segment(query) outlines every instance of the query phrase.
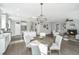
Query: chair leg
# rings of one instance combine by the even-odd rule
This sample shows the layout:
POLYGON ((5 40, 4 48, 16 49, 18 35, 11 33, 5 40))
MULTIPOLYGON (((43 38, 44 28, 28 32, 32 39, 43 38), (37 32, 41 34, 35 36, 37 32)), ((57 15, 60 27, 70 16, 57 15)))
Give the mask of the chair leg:
POLYGON ((52 51, 50 51, 50 55, 52 55, 52 51))
POLYGON ((59 56, 60 54, 60 49, 58 52, 59 56))
POLYGON ((49 55, 51 55, 51 49, 49 52, 49 55))

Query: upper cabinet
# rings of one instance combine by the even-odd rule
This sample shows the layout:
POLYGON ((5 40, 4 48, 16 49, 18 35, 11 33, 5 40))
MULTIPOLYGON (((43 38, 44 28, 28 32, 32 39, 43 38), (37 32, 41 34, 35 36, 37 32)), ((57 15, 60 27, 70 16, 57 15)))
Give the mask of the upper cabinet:
POLYGON ((7 15, 5 14, 1 14, 1 29, 6 29, 7 28, 6 23, 7 25, 7 15))
POLYGON ((1 16, 0 21, 0 28, 3 32, 7 31, 11 29, 11 20, 8 15, 7 13, 1 13, 0 18, 1 16))

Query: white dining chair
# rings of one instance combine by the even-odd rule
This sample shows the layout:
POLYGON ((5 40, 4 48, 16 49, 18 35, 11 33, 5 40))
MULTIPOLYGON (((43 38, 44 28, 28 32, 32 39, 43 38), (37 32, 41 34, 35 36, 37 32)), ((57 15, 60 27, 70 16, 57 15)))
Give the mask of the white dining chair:
POLYGON ((47 55, 48 53, 48 45, 40 43, 39 46, 39 48, 41 55, 47 55))
POLYGON ((32 31, 31 33, 33 37, 36 37, 36 32, 32 31))
POLYGON ((36 37, 36 32, 29 32, 29 34, 31 38, 31 40, 35 39, 33 38, 36 37))
POLYGON ((78 40, 79 40, 79 34, 77 34, 76 36, 75 34, 75 39, 78 40))
MULTIPOLYGON (((59 52, 60 55, 61 44, 62 40, 62 36, 58 35, 56 35, 55 43, 52 44, 50 48, 50 51, 54 50, 60 51, 59 52)), ((51 53, 52 52, 50 52, 50 53, 51 53)))
POLYGON ((42 38, 46 36, 46 33, 40 33, 40 38, 42 38))
POLYGON ((30 36, 26 34, 24 34, 24 39, 26 47, 30 48, 30 44, 29 44, 31 40, 30 36))
POLYGON ((59 32, 53 31, 53 36, 59 35, 59 32))
POLYGON ((40 52, 39 48, 37 43, 30 43, 31 47, 32 55, 41 55, 40 52))

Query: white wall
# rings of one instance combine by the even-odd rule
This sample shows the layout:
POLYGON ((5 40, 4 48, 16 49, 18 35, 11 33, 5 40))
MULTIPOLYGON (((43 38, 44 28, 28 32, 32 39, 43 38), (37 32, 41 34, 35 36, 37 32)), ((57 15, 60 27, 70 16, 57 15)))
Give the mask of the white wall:
MULTIPOLYGON (((0 24, 1 24, 1 8, 0 10, 0 24)), ((0 29, 1 29, 1 25, 0 25, 0 29)))
MULTIPOLYGON (((78 7, 79 5, 78 4, 54 4, 52 5, 52 4, 46 4, 46 6, 44 7, 45 10, 44 12, 44 14, 48 18, 48 21, 54 21, 52 22, 52 31, 56 29, 55 24, 58 23, 60 24, 60 27, 62 27, 62 28, 60 28, 61 31, 60 32, 65 32, 66 30, 63 29, 63 24, 64 22, 62 22, 66 20, 66 18, 73 19, 75 21, 76 27, 77 28, 77 31, 79 33, 79 10, 78 10, 79 8, 78 7), (52 6, 54 6, 52 7, 52 6), (49 19, 49 18, 51 18, 49 19), (58 21, 56 22, 56 21, 58 21), (51 11, 50 11, 51 10, 51 11), (52 10, 53 10, 53 11, 52 10), (52 11, 52 12, 51 12, 52 11), (50 20, 51 19, 51 20, 50 20)), ((49 29, 49 30, 46 30, 43 28, 43 25, 41 26, 41 29, 44 32, 45 31, 46 33, 50 33, 51 32, 51 30, 49 29)), ((34 12, 33 17, 34 15, 37 16, 37 15, 34 14, 38 14, 39 15, 39 12, 37 13, 37 11, 34 12)), ((27 25, 28 26, 28 30, 30 30, 31 28, 30 28, 30 23, 27 25)), ((33 11, 31 11, 31 9, 30 10, 32 13, 33 11)), ((50 25, 49 25, 49 28, 50 28, 50 25)), ((35 7, 36 7, 36 6, 35 7)), ((29 12, 30 13, 30 12, 29 12)), ((29 15, 29 14, 28 14, 29 15)))
POLYGON ((51 34, 51 23, 50 22, 46 22, 42 24, 37 24, 36 28, 37 28, 37 34, 41 33, 42 32, 46 33, 46 34, 51 34), (44 25, 48 25, 48 26, 46 26, 46 28, 44 28, 44 25), (47 29, 48 28, 48 29, 47 29))
POLYGON ((15 21, 12 21, 11 24, 11 31, 13 37, 15 34, 15 21))
MULTIPOLYGON (((58 22, 46 22, 42 24, 37 24, 36 26, 37 30, 37 34, 42 33, 40 32, 45 32, 47 34, 52 34, 50 33, 54 31, 52 30, 56 30, 56 24, 59 24, 59 30, 57 30, 61 33, 65 32, 63 30, 63 23, 61 22, 62 23, 58 22), (48 25, 48 29, 44 28, 44 25, 48 25)), ((31 25, 32 25, 30 21, 27 26, 28 26, 28 31, 32 30, 31 29, 31 25)), ((35 29, 35 26, 33 22, 34 27, 33 25, 34 29, 35 29)))
MULTIPOLYGON (((51 30, 53 33, 53 30, 56 30, 56 24, 59 24, 59 31, 60 33, 64 33, 65 31, 63 27, 64 22, 47 22, 41 25, 38 25, 36 26, 38 31, 37 30, 38 34, 41 32, 45 32, 47 34, 51 34, 51 30), (43 28, 44 24, 48 24, 48 29, 44 28, 44 26, 43 28)), ((20 34, 21 31, 20 25, 21 26, 20 24, 18 25, 17 26, 15 22, 14 21, 12 24, 12 31, 13 35, 20 35, 21 33, 20 34), (15 24, 15 25, 14 26, 14 24, 15 24)), ((27 22, 27 30, 30 31, 31 31, 31 25, 34 25, 34 29, 35 27, 34 23, 32 24, 31 22, 27 22)), ((78 33, 79 33, 79 20, 74 20, 75 22, 78 33)))
POLYGON ((77 11, 74 11, 67 15, 67 16, 69 19, 73 19, 75 23, 77 30, 78 34, 79 32, 79 10, 75 10, 77 11))
POLYGON ((27 31, 31 31, 31 22, 27 22, 27 31))
POLYGON ((74 19, 75 23, 77 29, 77 33, 79 33, 79 19, 75 20, 74 19))
POLYGON ((42 28, 40 24, 37 24, 36 26, 37 32, 36 30, 37 35, 39 35, 41 31, 40 29, 42 28))
MULTIPOLYGON (((45 22, 47 23, 44 23, 48 25, 48 29, 47 29, 43 27, 44 30, 43 31, 47 33, 45 34, 51 34, 51 22, 45 22)), ((43 24, 43 26, 44 26, 44 25, 43 24)), ((42 28, 41 29, 42 31, 42 28)))
POLYGON ((51 22, 52 24, 52 34, 54 30, 55 32, 56 30, 56 24, 59 24, 58 29, 59 27, 58 32, 63 33, 63 23, 61 22, 51 22))

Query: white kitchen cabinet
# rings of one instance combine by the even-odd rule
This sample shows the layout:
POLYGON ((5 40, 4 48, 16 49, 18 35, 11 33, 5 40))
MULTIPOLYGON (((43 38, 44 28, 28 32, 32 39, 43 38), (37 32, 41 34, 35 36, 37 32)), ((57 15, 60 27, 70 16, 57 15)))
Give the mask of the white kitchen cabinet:
POLYGON ((6 14, 2 14, 1 17, 1 29, 6 29, 7 28, 6 25, 7 21, 7 17, 6 14))
POLYGON ((4 34, 0 34, 0 55, 2 55, 6 50, 11 40, 11 34, 9 33, 2 33, 4 34))
POLYGON ((0 55, 2 55, 5 49, 5 38, 0 38, 0 55))

